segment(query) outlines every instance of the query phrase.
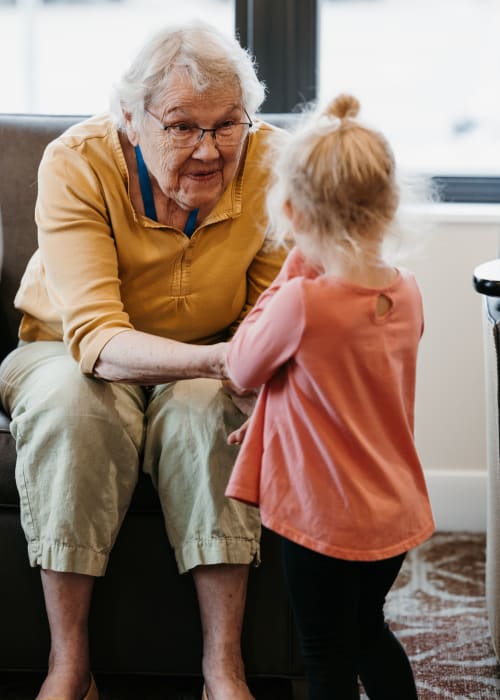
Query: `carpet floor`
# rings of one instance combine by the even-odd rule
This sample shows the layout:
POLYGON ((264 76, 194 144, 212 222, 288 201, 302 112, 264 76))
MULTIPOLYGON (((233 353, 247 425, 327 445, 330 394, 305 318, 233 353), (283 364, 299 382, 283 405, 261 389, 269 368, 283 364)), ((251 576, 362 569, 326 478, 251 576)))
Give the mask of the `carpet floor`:
MULTIPOLYGON (((416 679, 420 700, 498 700, 500 696, 500 668, 491 644, 485 608, 485 536, 481 534, 453 533, 437 533, 425 544, 411 552, 387 601, 386 614, 392 628, 401 640, 410 656, 416 679)), ((101 700, 200 700, 201 686, 199 680, 169 680, 154 678, 99 676, 97 678, 101 700)), ((0 678, 0 700, 34 700, 40 682, 40 676, 33 674, 13 674, 1 673, 0 678)), ((289 684, 280 680, 249 680, 256 700, 292 700, 289 684)))
POLYGON ((500 667, 493 651, 487 620, 485 602, 485 538, 484 534, 438 533, 426 543, 410 553, 387 602, 386 613, 393 629, 409 653, 417 682, 420 700, 492 700, 500 698, 500 667))

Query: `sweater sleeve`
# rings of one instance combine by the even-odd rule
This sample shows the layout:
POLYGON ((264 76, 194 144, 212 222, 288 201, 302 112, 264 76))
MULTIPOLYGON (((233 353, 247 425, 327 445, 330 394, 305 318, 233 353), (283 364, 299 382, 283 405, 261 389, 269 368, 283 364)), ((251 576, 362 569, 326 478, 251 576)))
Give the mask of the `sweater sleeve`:
POLYGON ((61 143, 55 142, 47 149, 39 169, 39 190, 36 209, 40 253, 43 261, 49 298, 61 317, 65 342, 84 373, 91 373, 95 362, 103 346, 116 334, 132 328, 128 315, 124 310, 120 294, 117 256, 107 211, 97 176, 88 162, 81 154, 61 143))
POLYGON ((251 313, 241 325, 229 346, 227 361, 230 378, 234 383, 243 389, 256 388, 268 381, 279 368, 293 357, 299 346, 305 325, 302 280, 298 278, 282 283, 272 296, 268 294, 263 295, 251 313))

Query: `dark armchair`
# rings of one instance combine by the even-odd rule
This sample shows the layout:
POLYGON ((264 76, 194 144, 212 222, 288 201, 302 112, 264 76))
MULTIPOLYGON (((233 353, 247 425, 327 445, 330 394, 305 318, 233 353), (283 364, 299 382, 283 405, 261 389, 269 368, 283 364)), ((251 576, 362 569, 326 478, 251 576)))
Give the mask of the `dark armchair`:
MULTIPOLYGON (((196 598, 191 576, 178 576, 173 556, 165 533, 158 499, 148 477, 142 476, 111 558, 107 575, 97 581, 91 618, 92 667, 95 672, 199 676, 201 671, 201 635, 196 598)), ((34 205, 37 189, 37 168, 45 145, 79 117, 0 115, 0 208, 3 225, 3 260, 0 279, 0 359, 16 345, 19 316, 12 305, 23 269, 36 246, 34 205)), ((46 669, 49 640, 38 570, 29 568, 25 539, 19 523, 18 498, 14 479, 15 445, 9 430, 9 418, 0 410, 0 621, 0 671, 46 669)), ((278 537, 264 530, 262 542, 262 566, 251 571, 243 638, 243 649, 248 677, 273 677, 289 679, 298 693, 301 687, 302 667, 282 577, 278 537)))

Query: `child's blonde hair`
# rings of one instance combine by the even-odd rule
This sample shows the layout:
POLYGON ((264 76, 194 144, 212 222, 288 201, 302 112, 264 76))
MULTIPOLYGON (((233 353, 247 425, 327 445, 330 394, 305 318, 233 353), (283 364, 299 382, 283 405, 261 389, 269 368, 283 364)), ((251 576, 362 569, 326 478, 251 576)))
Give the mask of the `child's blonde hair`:
POLYGON ((399 191, 395 175, 395 159, 391 148, 382 134, 363 125, 356 120, 360 107, 359 101, 351 95, 340 94, 324 109, 315 113, 307 122, 278 152, 275 163, 275 181, 267 198, 272 227, 281 243, 289 237, 290 224, 283 215, 283 206, 287 199, 300 214, 305 232, 312 229, 323 239, 332 239, 349 256, 355 256, 360 249, 360 243, 368 237, 381 239, 389 229, 399 203, 399 191))

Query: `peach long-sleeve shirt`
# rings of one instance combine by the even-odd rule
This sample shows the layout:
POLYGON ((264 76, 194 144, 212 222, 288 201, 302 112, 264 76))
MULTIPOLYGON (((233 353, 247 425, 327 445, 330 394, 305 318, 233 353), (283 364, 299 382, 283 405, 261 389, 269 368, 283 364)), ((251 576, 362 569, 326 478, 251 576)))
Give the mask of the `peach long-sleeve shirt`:
POLYGON ((16 307, 23 311, 19 334, 24 341, 63 339, 84 373, 91 373, 102 348, 117 333, 133 329, 185 342, 208 343, 223 339, 235 328, 279 271, 285 255, 268 250, 266 239, 267 222, 264 203, 269 173, 268 148, 278 131, 261 122, 249 136, 247 152, 236 175, 215 207, 189 238, 183 231, 156 222, 136 212, 131 202, 127 167, 115 125, 108 115, 99 115, 72 127, 47 147, 39 169, 39 186, 36 210, 39 247, 29 262, 15 300, 16 307))
POLYGON ((421 297, 413 275, 401 268, 394 283, 383 289, 368 289, 325 274, 320 276, 306 266, 299 250, 294 248, 277 279, 241 325, 229 346, 228 363, 230 376, 242 389, 264 385, 225 494, 260 506, 263 524, 293 541, 323 554, 349 560, 376 560, 398 555, 428 538, 434 530, 433 516, 413 436, 416 357, 423 326, 421 297), (382 293, 393 302, 389 312, 380 318, 376 313, 377 296, 382 293))

